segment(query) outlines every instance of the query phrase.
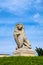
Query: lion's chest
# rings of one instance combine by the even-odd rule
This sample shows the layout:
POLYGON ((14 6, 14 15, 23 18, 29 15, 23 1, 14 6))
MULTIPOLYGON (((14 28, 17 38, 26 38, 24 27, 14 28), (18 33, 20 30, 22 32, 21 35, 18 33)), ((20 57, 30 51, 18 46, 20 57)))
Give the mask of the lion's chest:
POLYGON ((18 40, 21 45, 23 42, 24 37, 23 32, 22 34, 18 34, 18 40))

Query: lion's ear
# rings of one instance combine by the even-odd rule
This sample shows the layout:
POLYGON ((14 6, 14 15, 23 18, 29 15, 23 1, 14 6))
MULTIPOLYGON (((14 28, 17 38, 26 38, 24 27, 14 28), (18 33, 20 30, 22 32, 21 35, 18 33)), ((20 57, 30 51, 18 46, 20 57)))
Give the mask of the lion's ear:
POLYGON ((20 25, 21 24, 17 24, 16 26, 20 25))

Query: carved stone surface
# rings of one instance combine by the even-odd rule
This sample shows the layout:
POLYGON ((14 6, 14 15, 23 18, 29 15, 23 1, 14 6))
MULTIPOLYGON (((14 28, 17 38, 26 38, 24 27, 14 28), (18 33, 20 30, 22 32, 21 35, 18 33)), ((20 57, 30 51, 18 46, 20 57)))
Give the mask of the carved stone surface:
POLYGON ((33 50, 31 49, 29 49, 21 48, 17 50, 12 54, 15 56, 35 56, 35 54, 33 50))
POLYGON ((22 24, 17 24, 14 31, 14 38, 16 42, 17 46, 16 50, 13 54, 15 55, 13 56, 34 56, 35 55, 31 47, 30 43, 27 39, 25 33, 24 28, 22 24))

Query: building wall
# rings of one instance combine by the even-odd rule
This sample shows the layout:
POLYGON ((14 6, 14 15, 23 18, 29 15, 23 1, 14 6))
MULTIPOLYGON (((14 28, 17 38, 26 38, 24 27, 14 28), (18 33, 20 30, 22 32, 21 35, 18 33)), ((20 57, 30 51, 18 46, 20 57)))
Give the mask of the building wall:
POLYGON ((2 54, 1 53, 0 57, 8 57, 10 55, 2 54))

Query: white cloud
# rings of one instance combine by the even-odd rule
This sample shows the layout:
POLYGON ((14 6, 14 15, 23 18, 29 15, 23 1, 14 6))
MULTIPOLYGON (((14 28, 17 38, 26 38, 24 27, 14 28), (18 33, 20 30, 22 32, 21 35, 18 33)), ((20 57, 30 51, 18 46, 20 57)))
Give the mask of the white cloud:
POLYGON ((39 21, 40 14, 38 13, 36 13, 33 17, 35 21, 39 21))
POLYGON ((42 0, 37 0, 35 1, 37 4, 41 3, 42 0))
POLYGON ((43 17, 38 13, 37 13, 33 15, 32 20, 39 23, 41 25, 43 25, 43 17))
POLYGON ((21 13, 28 8, 28 5, 30 5, 30 1, 28 0, 7 0, 3 2, 0 2, 0 7, 4 9, 6 9, 13 12, 18 13, 20 13, 21 11, 21 13))
POLYGON ((37 1, 33 0, 3 0, 5 1, 1 0, 0 3, 0 8, 5 9, 9 11, 17 14, 21 14, 25 13, 26 10, 30 10, 31 7, 34 7, 38 9, 39 8, 40 10, 40 7, 36 7, 39 6, 42 0, 35 0, 37 1))
POLYGON ((40 11, 43 12, 43 4, 42 6, 43 0, 37 0, 33 2, 33 6, 39 13, 40 11))

